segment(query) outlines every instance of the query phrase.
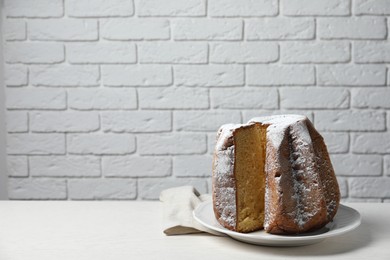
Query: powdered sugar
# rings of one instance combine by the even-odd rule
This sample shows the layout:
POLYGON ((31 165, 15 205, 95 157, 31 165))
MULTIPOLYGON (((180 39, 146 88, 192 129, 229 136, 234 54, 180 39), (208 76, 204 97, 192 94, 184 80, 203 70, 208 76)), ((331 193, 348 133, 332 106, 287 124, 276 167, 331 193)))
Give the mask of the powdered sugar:
POLYGON ((331 219, 338 206, 338 193, 337 185, 329 184, 328 187, 335 187, 335 194, 325 200, 323 191, 325 187, 319 174, 335 176, 328 157, 320 154, 324 146, 322 138, 315 130, 310 122, 305 116, 297 115, 281 115, 274 116, 253 118, 246 124, 230 124, 222 126, 219 131, 215 152, 215 158, 213 170, 213 193, 218 197, 215 201, 215 205, 220 221, 233 229, 236 225, 236 191, 234 173, 234 151, 233 134, 236 129, 256 123, 267 125, 267 143, 265 172, 267 176, 265 194, 265 217, 264 226, 267 231, 272 233, 295 232, 303 232, 312 228, 314 224, 318 225, 331 219), (295 227, 290 226, 284 227, 280 221, 284 218, 295 223, 295 227), (268 185, 270 178, 272 178, 272 192, 268 185), (313 145, 313 142, 322 144, 318 147, 313 145), (321 166, 322 173, 318 172, 321 166), (324 220, 327 211, 328 217, 324 220))
POLYGON ((221 222, 232 228, 235 228, 237 215, 236 208, 236 187, 234 175, 234 144, 228 142, 233 136, 233 130, 241 126, 241 125, 226 124, 228 125, 222 125, 218 132, 214 156, 213 169, 213 194, 215 205, 215 209, 217 210, 216 215, 219 216, 221 222))
POLYGON ((218 151, 220 151, 226 149, 225 145, 226 141, 227 140, 232 137, 233 133, 234 130, 242 126, 245 126, 242 124, 225 124, 220 127, 218 131, 217 140, 215 148, 216 153, 218 151))
POLYGON ((274 147, 278 147, 280 146, 285 134, 287 128, 291 125, 301 120, 303 120, 308 119, 304 116, 300 115, 274 115, 276 116, 257 117, 252 119, 248 121, 248 123, 252 123, 257 122, 268 125, 270 126, 267 129, 267 139, 271 142, 274 147))
POLYGON ((290 147, 291 150, 290 155, 290 161, 291 165, 294 194, 293 198, 296 202, 296 207, 294 212, 291 212, 292 217, 300 229, 303 229, 306 224, 317 214, 321 207, 321 201, 322 197, 319 191, 318 183, 320 183, 320 180, 316 170, 316 160, 310 135, 306 125, 304 121, 298 121, 290 126, 290 136, 291 140, 290 147))

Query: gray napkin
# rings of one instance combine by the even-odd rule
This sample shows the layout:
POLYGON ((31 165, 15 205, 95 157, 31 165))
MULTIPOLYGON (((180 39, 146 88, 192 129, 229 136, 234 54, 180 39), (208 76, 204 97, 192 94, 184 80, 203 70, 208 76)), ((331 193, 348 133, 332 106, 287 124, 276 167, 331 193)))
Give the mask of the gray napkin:
POLYGON ((163 211, 164 219, 163 226, 165 235, 178 235, 205 232, 215 235, 223 235, 219 233, 202 226, 193 217, 193 210, 202 202, 211 200, 211 195, 207 194, 201 195, 193 186, 184 186, 167 189, 161 192, 160 197, 160 201, 163 202, 163 211))

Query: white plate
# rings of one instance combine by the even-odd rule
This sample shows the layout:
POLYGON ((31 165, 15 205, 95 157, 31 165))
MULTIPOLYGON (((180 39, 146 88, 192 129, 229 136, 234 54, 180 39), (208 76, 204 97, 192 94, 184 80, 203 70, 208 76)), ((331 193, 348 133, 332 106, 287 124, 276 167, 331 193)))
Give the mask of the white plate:
POLYGON ((295 235, 275 235, 267 233, 263 230, 249 233, 240 233, 229 230, 221 226, 217 221, 214 215, 211 201, 207 201, 202 203, 193 211, 193 215, 196 221, 207 228, 227 235, 237 240, 248 243, 260 245, 273 246, 299 246, 313 244, 323 241, 326 238, 337 236, 353 230, 359 226, 361 222, 361 216, 357 211, 349 207, 342 205, 339 208, 334 220, 321 229, 313 232, 295 235))

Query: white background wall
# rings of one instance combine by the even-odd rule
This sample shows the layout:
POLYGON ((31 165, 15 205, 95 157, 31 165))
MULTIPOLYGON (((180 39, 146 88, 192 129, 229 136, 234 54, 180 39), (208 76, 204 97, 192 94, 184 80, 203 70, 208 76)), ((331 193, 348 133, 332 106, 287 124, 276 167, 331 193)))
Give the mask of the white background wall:
POLYGON ((349 200, 386 201, 390 198, 390 84, 389 76, 390 48, 388 37, 390 6, 389 0, 179 0, 94 0, 5 0, 6 18, 4 22, 7 124, 9 195, 10 199, 156 199, 163 188, 187 184, 195 185, 201 192, 209 192, 213 146, 216 131, 221 124, 231 122, 245 122, 253 116, 284 113, 296 113, 308 115, 325 138, 338 176, 343 197, 349 200))
MULTIPOLYGON (((4 82, 3 71, 3 54, 1 50, 0 55, 0 112, 0 200, 7 198, 7 186, 8 182, 7 178, 6 143, 6 129, 5 125, 6 121, 5 116, 5 89, 3 86, 4 82)), ((3 7, 2 1, 0 1, 0 32, 2 27, 3 7)), ((3 47, 3 40, 2 33, 0 33, 0 51, 3 47)))

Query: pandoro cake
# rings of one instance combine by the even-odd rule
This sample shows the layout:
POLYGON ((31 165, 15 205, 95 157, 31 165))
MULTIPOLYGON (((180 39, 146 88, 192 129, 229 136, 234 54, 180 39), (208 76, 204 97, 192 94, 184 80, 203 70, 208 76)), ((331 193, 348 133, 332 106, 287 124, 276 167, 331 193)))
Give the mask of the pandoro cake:
POLYGON ((216 219, 224 227, 234 231, 245 233, 263 229, 268 233, 279 234, 295 234, 310 231, 321 228, 331 221, 335 215, 339 206, 340 194, 336 177, 323 138, 316 130, 307 117, 299 115, 280 115, 254 118, 246 124, 228 124, 221 126, 218 132, 213 161, 212 187, 213 207, 216 219))

